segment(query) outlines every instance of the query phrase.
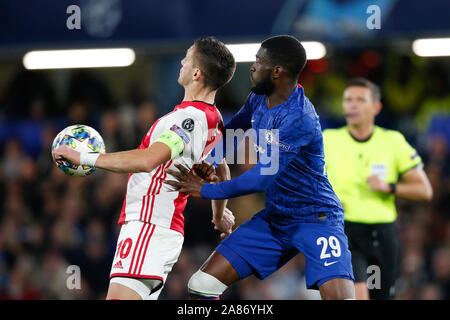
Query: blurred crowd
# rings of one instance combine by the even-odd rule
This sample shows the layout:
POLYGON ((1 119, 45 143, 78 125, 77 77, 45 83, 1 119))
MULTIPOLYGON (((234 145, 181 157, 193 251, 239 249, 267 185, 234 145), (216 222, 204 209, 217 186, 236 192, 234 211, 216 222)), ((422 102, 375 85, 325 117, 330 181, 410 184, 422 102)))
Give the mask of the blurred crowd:
MULTIPOLYGON (((59 131, 70 124, 83 123, 97 128, 105 141, 107 153, 136 148, 151 125, 161 114, 163 109, 138 85, 130 84, 126 99, 119 102, 93 71, 74 71, 63 102, 57 98, 56 89, 44 72, 20 70, 0 95, 0 299, 105 299, 108 286, 110 269, 119 229, 117 222, 126 188, 127 175, 97 170, 93 175, 83 178, 67 176, 53 164, 50 152, 52 141, 59 131), (70 265, 79 266, 81 273, 80 289, 69 289, 70 265)), ((320 116, 324 128, 343 125, 340 109, 340 99, 346 79, 353 76, 365 76, 382 85, 384 109, 376 121, 380 125, 401 131, 421 155, 434 190, 434 197, 430 204, 397 200, 399 216, 397 224, 401 249, 396 299, 450 299, 450 171, 449 152, 450 104, 449 65, 441 60, 427 62, 407 56, 383 55, 375 50, 362 53, 345 52, 331 60, 310 61, 300 80, 320 116)), ((210 202, 191 198, 185 210, 185 240, 182 252, 167 280, 160 299, 187 299, 186 282, 220 242, 219 233, 212 228, 210 202)), ((305 263, 304 256, 300 254, 264 281, 250 277, 231 287, 224 294, 223 299, 320 299, 318 291, 305 289, 305 263)), ((254 194, 230 200, 229 207, 236 215, 236 227, 264 207, 264 194, 254 194)), ((229 87, 218 96, 218 105, 226 120, 244 101, 236 101, 229 87)), ((233 165, 232 173, 233 178, 248 169, 247 165, 233 165)))

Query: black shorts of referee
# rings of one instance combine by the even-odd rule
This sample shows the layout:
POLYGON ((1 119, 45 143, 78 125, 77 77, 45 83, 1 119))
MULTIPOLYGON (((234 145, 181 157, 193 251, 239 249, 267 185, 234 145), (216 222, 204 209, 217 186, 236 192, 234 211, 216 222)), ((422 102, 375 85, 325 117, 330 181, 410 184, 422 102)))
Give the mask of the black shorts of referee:
POLYGON ((352 263, 355 280, 355 282, 366 282, 369 290, 370 299, 377 300, 383 300, 394 299, 395 295, 395 284, 397 277, 399 247, 395 223, 384 223, 370 224, 349 222, 345 221, 345 232, 348 238, 349 244, 349 248, 352 254, 352 263))

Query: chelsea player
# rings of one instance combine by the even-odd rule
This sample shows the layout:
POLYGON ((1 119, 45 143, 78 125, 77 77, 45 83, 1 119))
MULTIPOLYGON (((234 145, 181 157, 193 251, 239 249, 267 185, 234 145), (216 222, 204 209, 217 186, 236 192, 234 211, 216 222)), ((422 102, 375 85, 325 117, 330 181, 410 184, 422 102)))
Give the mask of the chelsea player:
MULTIPOLYGON (((327 178, 324 168, 324 147, 319 119, 312 104, 305 95, 302 87, 296 82, 306 62, 306 53, 300 42, 292 36, 283 35, 269 38, 263 42, 250 69, 250 77, 254 86, 245 104, 224 128, 227 129, 253 129, 257 132, 275 132, 279 133, 266 135, 268 153, 276 154, 277 173, 262 174, 267 165, 259 161, 254 167, 235 179, 212 184, 208 184, 198 176, 194 176, 181 166, 176 167, 181 171, 166 170, 179 181, 167 181, 176 191, 207 199, 226 199, 256 192, 265 192, 266 200, 265 208, 239 227, 220 244, 204 264, 189 280, 188 289, 192 298, 207 299, 218 299, 229 285, 252 274, 262 279, 273 273, 301 251, 306 257, 306 286, 311 289, 319 289, 322 299, 355 299, 354 280, 348 241, 344 231, 344 218, 343 209, 327 178)), ((216 172, 225 171, 223 162, 216 172)))

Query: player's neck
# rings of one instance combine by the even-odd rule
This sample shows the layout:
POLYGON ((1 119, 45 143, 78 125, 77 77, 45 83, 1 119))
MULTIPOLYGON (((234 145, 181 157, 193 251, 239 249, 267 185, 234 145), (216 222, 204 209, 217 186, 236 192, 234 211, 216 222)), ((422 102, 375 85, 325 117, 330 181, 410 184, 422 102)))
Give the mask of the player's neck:
POLYGON ((292 85, 287 85, 280 87, 276 88, 272 94, 268 96, 266 96, 266 100, 267 108, 270 109, 279 105, 287 101, 293 92, 297 85, 298 84, 294 84, 292 85))
POLYGON ((200 88, 196 87, 185 88, 185 94, 183 100, 184 101, 201 101, 209 104, 214 105, 215 101, 216 90, 212 91, 209 89, 204 87, 200 88))
POLYGON ((367 125, 362 126, 348 125, 348 126, 350 133, 356 140, 363 141, 367 140, 373 133, 374 128, 374 124, 372 123, 367 125))

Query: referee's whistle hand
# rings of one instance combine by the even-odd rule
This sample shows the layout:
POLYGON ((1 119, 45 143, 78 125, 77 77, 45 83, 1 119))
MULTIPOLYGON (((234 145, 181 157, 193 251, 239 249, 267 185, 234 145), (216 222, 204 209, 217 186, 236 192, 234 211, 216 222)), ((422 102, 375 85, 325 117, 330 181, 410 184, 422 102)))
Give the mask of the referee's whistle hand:
POLYGON ((385 193, 389 193, 390 191, 390 185, 381 179, 376 175, 371 175, 371 176, 367 178, 367 182, 369 185, 371 191, 379 191, 385 193))

